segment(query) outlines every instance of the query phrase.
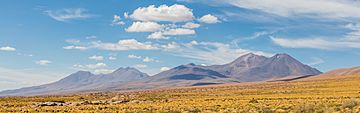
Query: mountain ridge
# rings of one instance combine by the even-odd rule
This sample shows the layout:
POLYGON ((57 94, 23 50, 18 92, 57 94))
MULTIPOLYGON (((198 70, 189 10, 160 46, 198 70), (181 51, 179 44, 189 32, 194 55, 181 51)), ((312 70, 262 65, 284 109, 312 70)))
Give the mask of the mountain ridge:
POLYGON ((280 78, 288 76, 314 75, 320 74, 321 72, 316 69, 302 63, 298 61, 294 58, 287 54, 277 54, 271 57, 266 57, 250 53, 240 57, 234 61, 230 63, 222 65, 209 66, 210 69, 215 70, 223 74, 237 78, 242 82, 261 81, 272 79, 280 78), (239 64, 247 64, 245 65, 240 65, 237 63, 242 62, 244 62, 239 64))
POLYGON ((322 77, 337 76, 345 76, 356 75, 360 75, 360 66, 356 66, 358 67, 343 68, 335 69, 322 74, 317 77, 322 77))
POLYGON ((51 83, 37 86, 27 87, 22 88, 13 90, 7 90, 0 92, 0 96, 3 95, 13 95, 17 96, 28 95, 41 95, 72 92, 81 91, 93 90, 100 89, 109 85, 123 83, 140 79, 144 78, 149 76, 147 74, 143 73, 138 70, 134 68, 126 67, 128 68, 120 68, 111 73, 107 74, 98 74, 96 75, 88 71, 78 71, 69 75, 69 76, 63 78, 58 81, 51 83), (131 78, 128 77, 132 75, 136 76, 131 78), (118 73, 118 72, 122 72, 123 73, 118 73), (131 73, 131 75, 127 74, 131 73))
POLYGON ((229 63, 221 65, 215 65, 207 66, 197 65, 193 63, 178 66, 166 71, 161 72, 153 76, 150 76, 140 71, 135 68, 129 67, 124 68, 122 67, 108 74, 100 74, 96 75, 86 71, 78 71, 58 81, 48 84, 37 86, 23 88, 19 89, 0 92, 0 95, 33 95, 54 94, 66 92, 97 91, 111 91, 135 89, 149 89, 173 87, 184 86, 191 86, 229 83, 250 82, 267 81, 287 77, 287 78, 321 74, 321 72, 296 60, 296 59, 287 54, 277 54, 271 57, 267 57, 250 53, 248 53, 239 57, 233 61, 229 63))

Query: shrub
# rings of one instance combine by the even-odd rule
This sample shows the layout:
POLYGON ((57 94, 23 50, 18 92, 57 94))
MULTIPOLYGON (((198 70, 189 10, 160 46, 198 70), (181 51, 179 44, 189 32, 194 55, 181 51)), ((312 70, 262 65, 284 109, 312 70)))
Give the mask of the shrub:
POLYGON ((349 99, 350 100, 346 100, 342 103, 342 107, 345 108, 353 109, 352 108, 359 105, 359 102, 355 100, 349 99))
POLYGON ((249 102, 250 103, 259 103, 256 99, 252 98, 249 102))
POLYGON ((305 103, 303 104, 298 106, 294 109, 296 113, 311 113, 315 112, 315 105, 307 103, 305 103))

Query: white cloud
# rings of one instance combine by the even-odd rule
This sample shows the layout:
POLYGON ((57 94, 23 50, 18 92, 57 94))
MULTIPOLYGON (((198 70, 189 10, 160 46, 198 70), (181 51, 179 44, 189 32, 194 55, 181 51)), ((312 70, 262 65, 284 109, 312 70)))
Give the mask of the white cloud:
POLYGON ((346 34, 342 40, 351 41, 360 41, 360 24, 355 24, 352 23, 348 24, 344 27, 350 30, 353 30, 350 32, 346 33, 346 34))
POLYGON ((44 66, 48 65, 53 62, 50 61, 48 60, 38 60, 40 61, 35 61, 36 64, 44 66))
POLYGON ((160 32, 155 32, 151 34, 146 38, 151 39, 168 39, 170 38, 165 36, 160 32))
POLYGON ((114 15, 113 18, 113 22, 116 22, 121 20, 121 17, 118 15, 114 15))
POLYGON ((196 46, 189 46, 189 43, 178 45, 181 46, 175 49, 169 49, 165 51, 175 56, 178 56, 183 57, 202 62, 208 64, 221 64, 228 63, 232 61, 240 56, 251 52, 257 54, 267 56, 271 56, 272 54, 270 53, 245 49, 239 48, 235 48, 230 45, 222 43, 216 42, 197 42, 196 46))
POLYGON ((123 25, 126 23, 122 21, 121 22, 121 17, 118 15, 114 15, 113 18, 112 24, 110 25, 123 25))
POLYGON ((191 29, 200 27, 200 24, 195 23, 191 22, 188 22, 183 25, 182 26, 183 28, 187 28, 191 29))
POLYGON ((256 32, 251 36, 247 39, 255 39, 263 36, 270 35, 276 32, 277 31, 259 31, 261 32, 256 32))
POLYGON ((91 60, 101 61, 105 59, 104 58, 103 56, 98 56, 94 55, 94 56, 87 57, 91 60))
POLYGON ((305 17, 324 18, 360 18, 360 11, 359 13, 360 7, 359 8, 360 2, 355 0, 264 0, 260 1, 252 0, 224 0, 223 2, 242 8, 261 11, 264 12, 276 15, 288 17, 292 16, 293 17, 297 17, 301 16, 305 17))
POLYGON ((210 14, 209 14, 202 16, 199 20, 200 22, 209 23, 207 24, 212 24, 219 23, 220 22, 218 18, 217 17, 210 14))
POLYGON ((198 42, 193 40, 194 41, 192 41, 188 43, 183 44, 188 47, 190 47, 195 45, 199 45, 199 43, 198 42))
POLYGON ((140 68, 146 68, 148 66, 144 64, 137 64, 133 67, 140 68))
POLYGON ((136 59, 141 59, 142 57, 143 56, 139 56, 131 54, 127 56, 129 57, 127 58, 136 59))
POLYGON ((112 71, 114 70, 106 69, 96 69, 95 68, 94 73, 99 74, 106 74, 114 72, 112 71))
POLYGON ((0 47, 0 51, 16 51, 16 48, 8 46, 4 46, 6 47, 0 47))
POLYGON ((161 46, 163 49, 174 49, 180 46, 175 42, 172 42, 161 46))
POLYGON ((83 50, 87 50, 89 48, 82 46, 75 46, 71 45, 73 46, 66 46, 62 48, 64 49, 68 49, 68 50, 72 49, 83 50))
POLYGON ((170 70, 172 68, 166 67, 161 67, 160 70, 161 72, 164 71, 170 70))
POLYGON ((118 58, 114 57, 111 56, 107 58, 110 60, 116 60, 118 58))
POLYGON ((73 67, 83 69, 89 70, 98 69, 102 69, 108 66, 104 63, 97 63, 95 64, 89 64, 85 65, 77 64, 73 65, 73 67))
POLYGON ((164 5, 158 6, 160 7, 155 7, 155 5, 151 5, 147 7, 140 7, 135 10, 134 11, 130 16, 132 18, 136 20, 145 21, 159 21, 178 22, 182 22, 187 21, 195 19, 194 18, 192 11, 192 10, 183 5, 173 4, 175 5, 170 6, 164 5))
POLYGON ((174 29, 170 29, 162 32, 163 35, 189 35, 197 33, 195 31, 191 29, 180 28, 176 28, 174 29))
POLYGON ((143 42, 138 42, 137 40, 133 39, 127 39, 123 40, 119 40, 118 43, 111 43, 93 42, 92 45, 95 48, 106 50, 118 51, 131 50, 154 50, 159 49, 156 44, 154 44, 150 42, 146 42, 142 43, 143 42))
POLYGON ((78 70, 81 70, 92 71, 97 74, 107 74, 112 72, 114 71, 110 69, 106 69, 107 67, 108 66, 104 63, 98 63, 94 64, 85 64, 87 65, 77 64, 73 65, 74 68, 78 70))
POLYGON ((129 18, 128 12, 124 12, 124 14, 123 14, 125 18, 129 18))
POLYGON ((143 60, 143 62, 159 62, 159 61, 149 57, 145 57, 143 60))
POLYGON ((56 20, 59 21, 65 22, 66 21, 80 19, 84 19, 92 17, 92 15, 86 13, 86 10, 81 8, 69 8, 71 9, 67 9, 55 10, 56 11, 52 10, 48 10, 44 12, 48 14, 47 15, 56 20))
POLYGON ((127 58, 134 59, 142 59, 143 62, 160 62, 158 60, 151 58, 146 56, 146 57, 134 55, 132 54, 131 54, 127 56, 129 57, 127 58))
POLYGON ((127 32, 154 32, 159 31, 162 27, 163 26, 155 22, 133 22, 133 24, 124 30, 127 32))
POLYGON ((189 35, 196 34, 195 30, 183 28, 170 28, 172 29, 168 29, 163 31, 155 32, 151 34, 146 38, 151 39, 168 39, 170 38, 166 36, 184 35, 189 35))
POLYGON ((360 42, 351 41, 335 40, 327 40, 323 38, 303 38, 291 39, 281 38, 271 37, 271 40, 276 44, 283 47, 288 48, 305 48, 322 49, 329 50, 333 49, 346 48, 360 48, 360 42))

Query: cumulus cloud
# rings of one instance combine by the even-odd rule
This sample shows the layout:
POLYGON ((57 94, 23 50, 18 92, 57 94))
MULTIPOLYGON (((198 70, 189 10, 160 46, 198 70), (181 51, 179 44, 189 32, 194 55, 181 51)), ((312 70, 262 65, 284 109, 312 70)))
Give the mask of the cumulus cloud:
POLYGON ((188 43, 183 44, 184 46, 191 47, 195 45, 199 45, 200 44, 196 41, 194 40, 188 43))
POLYGON ((161 72, 164 71, 170 70, 172 68, 166 67, 161 67, 160 70, 161 72))
POLYGON ((72 45, 70 46, 66 46, 62 48, 65 49, 70 50, 73 49, 82 50, 86 50, 89 48, 82 46, 76 46, 72 45))
POLYGON ((87 57, 91 60, 101 61, 105 59, 104 58, 103 56, 99 56, 95 55, 93 56, 87 57))
POLYGON ((146 38, 151 39, 169 39, 169 37, 163 35, 162 32, 155 32, 151 34, 146 38))
POLYGON ((175 42, 173 42, 160 46, 164 49, 174 49, 179 47, 179 44, 175 42))
POLYGON ((113 18, 112 24, 110 25, 123 25, 126 23, 122 21, 121 22, 121 17, 118 15, 114 15, 113 18))
POLYGON ((187 28, 191 29, 200 27, 200 24, 195 23, 191 22, 188 22, 183 25, 182 26, 183 28, 187 28))
POLYGON ((162 6, 156 7, 155 5, 151 5, 147 7, 140 7, 133 11, 133 13, 129 16, 133 19, 143 21, 159 21, 178 22, 182 22, 186 21, 193 20, 194 16, 193 15, 192 10, 183 5, 181 5, 175 4, 170 6, 164 5, 160 5, 162 6))
POLYGON ((44 66, 48 65, 53 62, 50 61, 48 60, 38 60, 40 61, 35 61, 36 64, 44 66))
POLYGON ((133 39, 127 39, 123 40, 119 40, 118 43, 111 43, 93 42, 92 45, 95 48, 106 50, 118 51, 131 50, 154 50, 159 49, 156 44, 154 44, 150 42, 138 42, 137 40, 133 39))
POLYGON ((58 21, 65 22, 65 21, 74 20, 84 19, 92 17, 92 15, 87 13, 85 9, 79 8, 71 8, 67 9, 53 10, 49 10, 45 11, 46 14, 52 18, 58 21))
POLYGON ((162 27, 163 26, 155 22, 133 22, 133 24, 124 30, 127 32, 154 32, 159 31, 162 27))
POLYGON ((0 47, 0 51, 16 51, 16 48, 8 46, 3 46, 5 47, 0 47))
POLYGON ((175 4, 170 6, 164 5, 157 7, 155 5, 151 5, 147 7, 139 7, 138 9, 134 10, 132 14, 130 16, 126 13, 124 13, 125 18, 127 16, 132 19, 136 21, 131 25, 127 28, 124 30, 127 32, 150 32, 152 33, 147 36, 148 39, 167 39, 171 38, 168 36, 185 35, 189 35, 196 34, 195 30, 192 29, 200 27, 200 24, 194 23, 188 21, 193 21, 195 17, 194 16, 191 9, 190 9, 183 5, 182 5, 175 4), (179 22, 186 22, 185 24, 181 25, 175 24, 179 22), (172 22, 172 24, 165 24, 161 22, 172 22))
POLYGON ((125 18, 129 18, 128 12, 124 12, 124 14, 123 14, 125 18))
POLYGON ((221 22, 220 21, 217 17, 210 14, 208 14, 203 16, 198 20, 201 22, 208 23, 209 24, 213 24, 221 22))

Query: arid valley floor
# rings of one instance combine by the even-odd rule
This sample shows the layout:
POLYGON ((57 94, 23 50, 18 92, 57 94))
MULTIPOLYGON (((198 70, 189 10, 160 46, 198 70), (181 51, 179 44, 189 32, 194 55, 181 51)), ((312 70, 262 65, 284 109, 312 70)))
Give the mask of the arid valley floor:
POLYGON ((183 112, 263 112, 267 113, 276 112, 280 113, 285 112, 297 112, 302 113, 319 112, 323 112, 327 113, 332 112, 360 112, 360 75, 353 75, 351 76, 321 77, 313 78, 306 78, 301 80, 289 81, 267 82, 245 83, 205 86, 155 90, 132 92, 106 93, 98 93, 58 96, 46 96, 24 97, 12 97, 0 98, 0 112, 173 112, 171 113, 183 112))

